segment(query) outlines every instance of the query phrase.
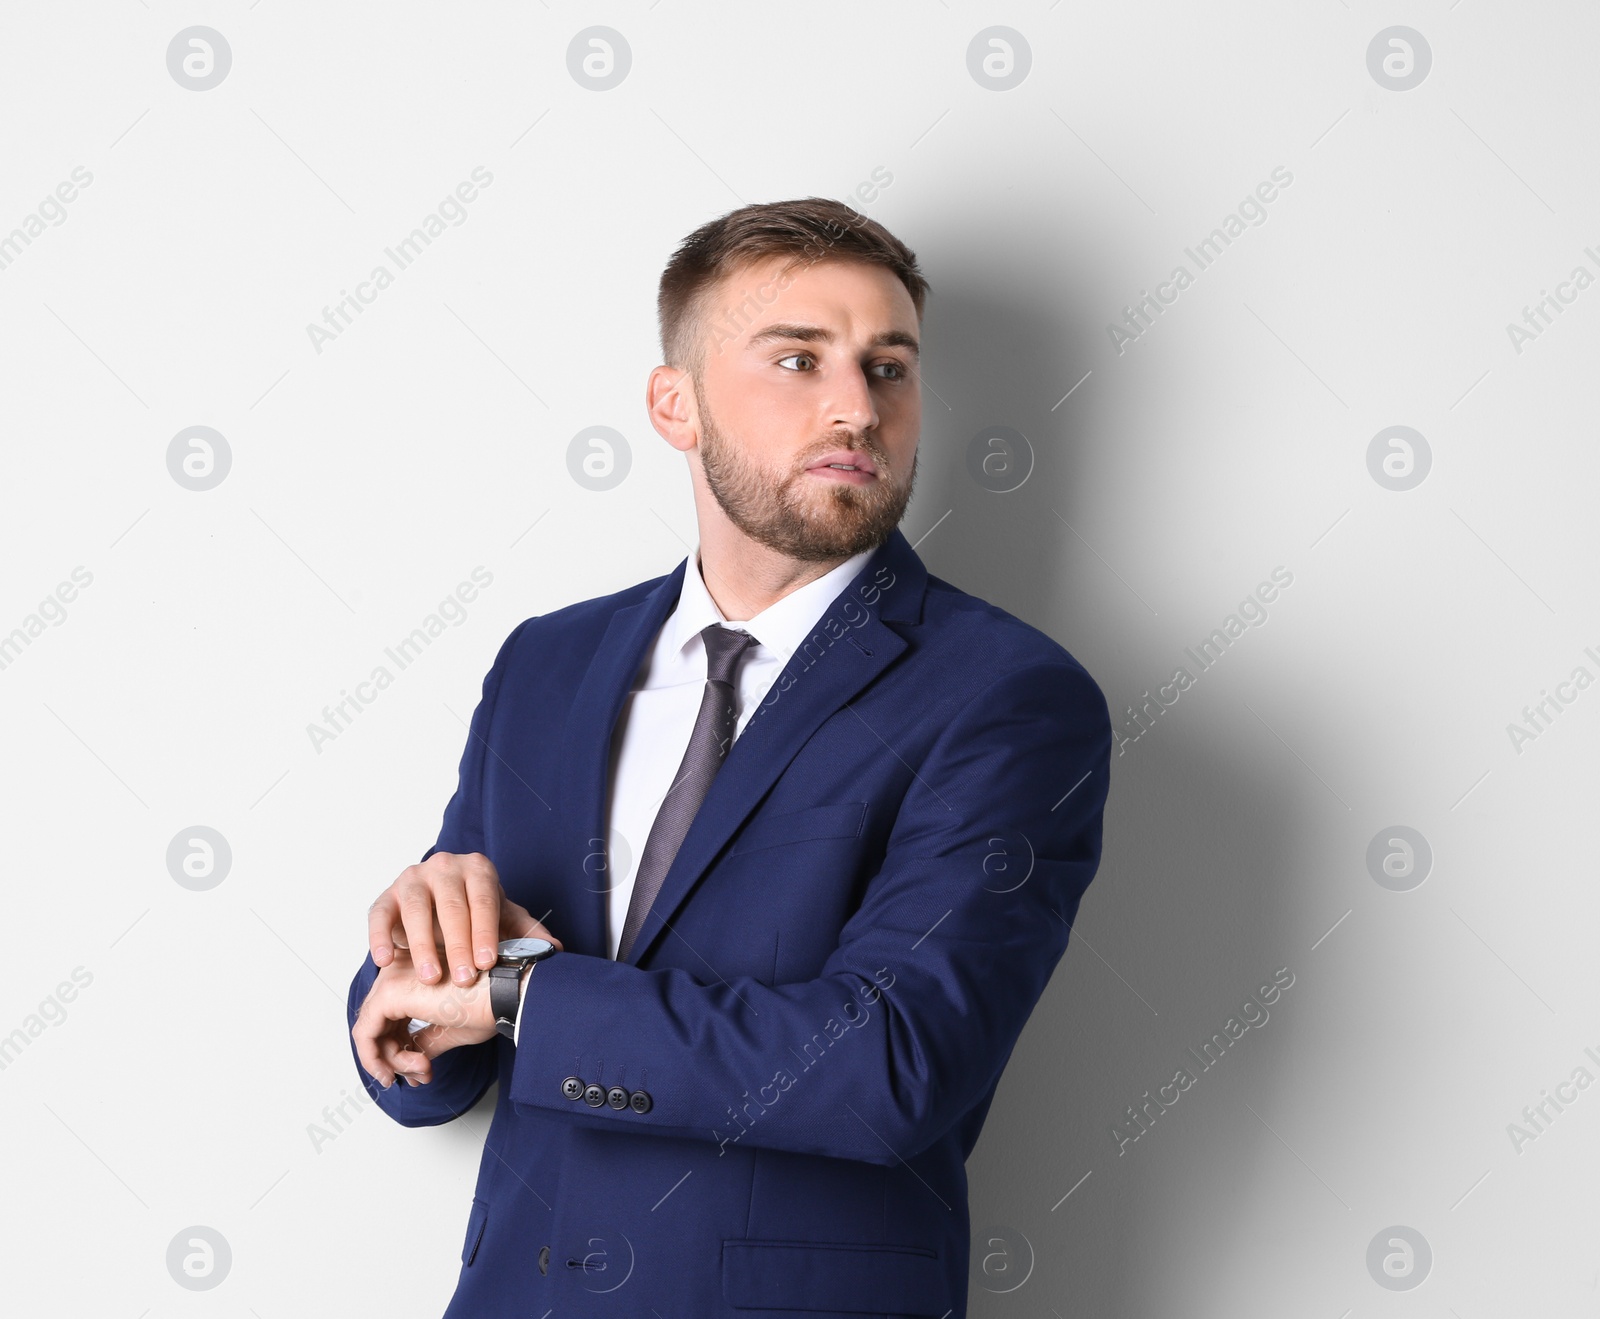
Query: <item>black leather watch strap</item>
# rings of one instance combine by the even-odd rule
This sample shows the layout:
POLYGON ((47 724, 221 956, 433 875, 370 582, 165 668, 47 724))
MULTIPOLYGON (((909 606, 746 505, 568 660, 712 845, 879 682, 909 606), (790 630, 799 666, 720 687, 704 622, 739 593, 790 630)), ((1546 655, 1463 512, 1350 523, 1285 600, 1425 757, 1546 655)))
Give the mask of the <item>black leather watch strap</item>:
POLYGON ((515 1025, 518 1012, 521 976, 525 967, 517 965, 498 965, 489 969, 490 1004, 497 1032, 510 1039, 515 1039, 515 1025))

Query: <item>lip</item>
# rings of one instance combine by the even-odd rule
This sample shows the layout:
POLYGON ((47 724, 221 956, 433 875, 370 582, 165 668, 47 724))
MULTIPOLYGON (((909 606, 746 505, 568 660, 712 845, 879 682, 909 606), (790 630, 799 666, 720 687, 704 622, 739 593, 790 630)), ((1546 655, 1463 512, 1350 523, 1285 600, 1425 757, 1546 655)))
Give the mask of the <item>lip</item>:
POLYGON ((865 484, 877 479, 877 468, 870 456, 861 451, 839 450, 824 455, 807 467, 807 471, 824 479, 841 481, 853 484, 865 484), (833 467, 834 463, 852 464, 857 470, 853 471, 843 470, 833 467))

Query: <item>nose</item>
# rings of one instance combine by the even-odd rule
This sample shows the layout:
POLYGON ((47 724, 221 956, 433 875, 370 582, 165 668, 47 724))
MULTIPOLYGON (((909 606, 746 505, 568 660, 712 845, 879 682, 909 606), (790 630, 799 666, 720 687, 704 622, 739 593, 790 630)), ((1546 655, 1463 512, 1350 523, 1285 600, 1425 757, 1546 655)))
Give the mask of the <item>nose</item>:
POLYGON ((835 375, 836 388, 828 403, 827 428, 845 428, 857 432, 867 432, 878 425, 879 419, 869 380, 860 366, 852 366, 835 375))

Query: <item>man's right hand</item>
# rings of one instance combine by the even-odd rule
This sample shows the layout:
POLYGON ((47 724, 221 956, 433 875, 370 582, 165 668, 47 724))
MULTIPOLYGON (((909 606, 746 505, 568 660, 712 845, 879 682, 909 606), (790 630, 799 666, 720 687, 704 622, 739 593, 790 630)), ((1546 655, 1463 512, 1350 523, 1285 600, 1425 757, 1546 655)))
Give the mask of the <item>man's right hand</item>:
POLYGON ((432 985, 441 979, 439 952, 441 945, 455 983, 467 984, 496 963, 500 940, 521 937, 544 937, 561 949, 561 942, 524 908, 505 897, 493 862, 482 853, 458 854, 436 852, 422 863, 407 867, 369 908, 369 946, 375 965, 381 969, 392 963, 396 946, 408 950, 418 979, 432 985))

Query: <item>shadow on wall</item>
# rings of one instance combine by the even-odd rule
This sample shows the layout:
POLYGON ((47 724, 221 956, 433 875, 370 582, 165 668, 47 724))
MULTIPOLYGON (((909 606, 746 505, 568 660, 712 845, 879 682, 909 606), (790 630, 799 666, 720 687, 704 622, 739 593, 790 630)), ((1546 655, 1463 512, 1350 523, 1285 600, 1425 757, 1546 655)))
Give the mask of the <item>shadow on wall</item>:
MULTIPOLYGON (((1172 711, 1153 735, 1113 753, 1101 868, 1082 903, 1069 948, 1011 1059, 969 1166, 973 1239, 972 1315, 1000 1314, 1008 1300, 1070 1297, 1075 1313, 1140 1314, 1157 1276, 1192 1260, 1198 1238, 1228 1229, 1215 1210, 1217 1186, 1238 1181, 1274 1139, 1240 1101, 1270 1112, 1274 1028, 1293 1011, 1296 990, 1280 982, 1303 971, 1284 928, 1285 895, 1300 839, 1315 829, 1267 736, 1213 680, 1172 711), (1204 1046, 1243 1012, 1260 1022, 1227 1046, 1204 1046), (1170 1088, 1180 1068, 1194 1078, 1188 1088, 1170 1088)), ((1081 348, 1104 330, 1084 322, 1075 290, 1001 287, 1025 261, 1004 270, 943 277, 930 299, 924 326, 924 423, 916 498, 903 527, 933 573, 1039 627, 1071 651, 1098 681, 1119 728, 1124 709, 1184 646, 1181 602, 1138 596, 1090 546, 1108 507, 1137 510, 1139 500, 1097 487, 1090 471, 1097 446, 1128 430, 1115 414, 1115 392, 1086 383, 1061 402, 1095 360, 1081 348)), ((1131 534, 1160 540, 1170 529, 1151 525, 1131 534)))

